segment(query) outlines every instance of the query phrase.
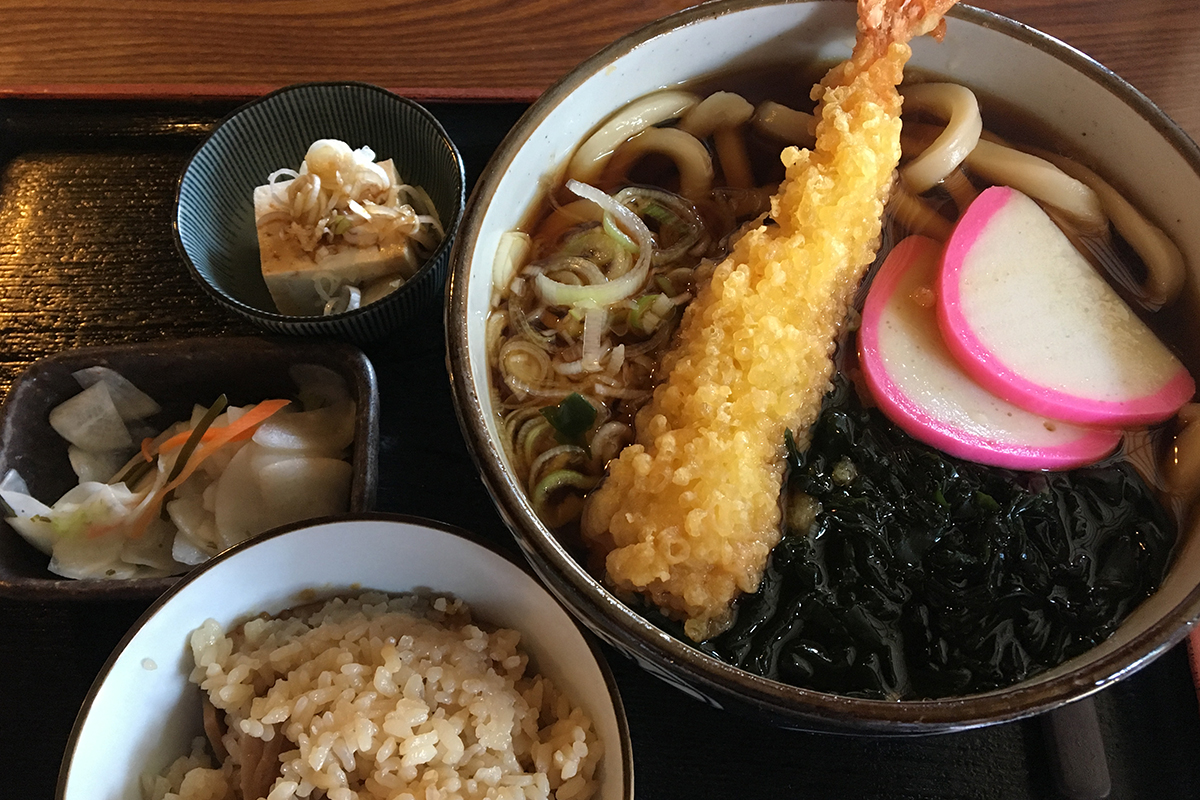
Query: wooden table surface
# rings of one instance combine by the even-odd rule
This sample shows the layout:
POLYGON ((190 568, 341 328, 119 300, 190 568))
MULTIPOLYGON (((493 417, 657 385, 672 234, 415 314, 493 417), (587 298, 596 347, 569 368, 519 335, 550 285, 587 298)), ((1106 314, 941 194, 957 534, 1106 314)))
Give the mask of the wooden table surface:
MULTIPOLYGON (((532 99, 572 67, 618 37, 654 19, 693 4, 685 0, 372 0, 351 5, 299 0, 142 0, 138 2, 103 0, 0 0, 0 92, 253 94, 297 81, 342 79, 374 82, 419 98, 532 99)), ((1200 131, 1200 4, 1194 0, 979 0, 978 5, 1047 32, 1088 53, 1147 94, 1196 139, 1200 131)))
MULTIPOLYGON (((586 57, 644 23, 689 5, 685 0, 367 0, 353 10, 305 0, 0 0, 0 122, 68 127, 75 108, 87 109, 91 125, 108 132, 105 107, 56 105, 44 114, 35 101, 50 98, 215 98, 216 105, 186 112, 185 120, 219 118, 221 98, 243 97, 302 80, 365 80, 428 101, 475 158, 474 173, 526 103, 586 57)), ((778 730, 703 706, 667 687, 609 651, 633 730, 638 793, 642 798, 773 797, 1020 800, 1056 797, 1052 770, 1036 719, 949 736, 913 740, 834 737, 778 730)), ((163 284, 162 327, 171 334, 246 332, 241 322, 217 312, 181 272, 164 224, 178 166, 193 142, 170 139, 155 143, 149 159, 116 152, 95 169, 49 151, 44 174, 67 176, 58 218, 67 224, 30 243, 0 240, 0 276, 26 268, 23 259, 60 259, 58 247, 77 247, 63 269, 144 265, 163 284), (119 207, 141 209, 136 225, 109 230, 99 217, 119 207), (89 255, 86 237, 97 231, 104 251, 89 255), (98 172, 102 166, 129 177, 129 186, 98 172)), ((92 609, 0 601, 0 770, 0 797, 49 798, 71 719, 108 652, 146 604, 108 603, 92 609)), ((983 0, 978 4, 1052 34, 1091 55, 1148 95, 1197 140, 1200 133, 1200 0, 983 0)), ((1179 648, 1096 697, 1116 798, 1200 797, 1200 721, 1183 650, 1179 648)), ((470 466, 463 444, 433 436, 455 435, 440 343, 430 339, 416 355, 374 350, 386 403, 407 403, 384 426, 385 455, 415 446, 455 476, 470 466), (428 413, 410 400, 400 371, 435 388, 441 415, 429 432, 407 421, 428 413)), ((391 463, 381 482, 381 506, 505 534, 479 483, 450 485, 391 463)), ((111 334, 138 339, 157 337, 131 309, 110 319, 45 319, 60 346, 91 343, 86 337, 111 334)), ((0 312, 0 363, 14 367, 51 343, 16 337, 0 312)), ((0 231, 35 230, 40 219, 7 220, 0 214, 0 231)), ((4 194, 24 191, 11 174, 0 171, 0 213, 4 194)), ((178 113, 170 107, 146 111, 147 117, 178 113)), ((33 157, 22 166, 28 173, 44 163, 33 157)), ((10 144, 0 139, 0 169, 10 144)))

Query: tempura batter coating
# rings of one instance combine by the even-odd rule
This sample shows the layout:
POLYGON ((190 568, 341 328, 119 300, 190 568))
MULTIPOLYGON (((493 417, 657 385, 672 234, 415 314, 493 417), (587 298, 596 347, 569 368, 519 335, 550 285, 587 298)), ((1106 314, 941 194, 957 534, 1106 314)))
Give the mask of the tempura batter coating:
POLYGON ((805 432, 815 420, 833 368, 832 351, 850 301, 878 246, 883 210, 900 153, 900 98, 896 89, 909 54, 908 38, 933 29, 953 0, 859 0, 859 38, 852 58, 835 68, 814 91, 819 122, 814 152, 789 147, 781 156, 788 173, 772 203, 771 220, 743 236, 685 312, 677 339, 662 365, 669 375, 637 418, 637 440, 610 464, 610 475, 589 500, 583 516, 583 533, 590 546, 604 553, 608 579, 618 588, 643 593, 670 615, 684 619, 687 635, 700 641, 728 626, 731 603, 740 593, 756 591, 770 551, 780 538, 780 492, 784 476, 784 429, 805 432))

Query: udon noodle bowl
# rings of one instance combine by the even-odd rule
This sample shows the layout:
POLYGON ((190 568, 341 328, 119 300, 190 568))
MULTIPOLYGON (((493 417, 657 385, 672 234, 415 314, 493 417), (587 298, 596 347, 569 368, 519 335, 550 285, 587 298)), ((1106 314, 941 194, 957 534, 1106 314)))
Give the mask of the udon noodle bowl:
MULTIPOLYGON (((812 147, 815 123, 804 92, 779 93, 786 83, 755 73, 667 89, 632 102, 587 137, 527 222, 501 240, 487 331, 494 406, 507 455, 537 514, 575 556, 646 618, 727 663, 795 686, 865 698, 914 699, 956 696, 1003 688, 1050 669, 1102 642, 1160 584, 1196 489, 1194 405, 1164 423, 1126 429, 1120 448, 1091 465, 1068 471, 1014 471, 958 459, 910 438, 878 409, 857 362, 857 317, 875 272, 868 273, 840 329, 827 394, 815 426, 780 437, 777 451, 788 472, 778 503, 778 541, 760 572, 737 577, 742 590, 725 617, 699 628, 687 626, 688 613, 621 574, 611 559, 612 542, 580 525, 614 458, 636 438, 637 421, 673 363, 668 356, 685 310, 745 231, 771 224, 771 197, 784 175, 779 152, 787 146, 812 147), (1172 448, 1181 455, 1168 463, 1161 454, 1172 448)), ((1037 201, 1076 247, 1151 327, 1179 298, 1186 267, 1177 246, 1105 176, 1103 167, 1075 155, 1030 120, 965 86, 911 74, 903 86, 903 157, 886 207, 876 269, 896 243, 915 233, 943 243, 974 199, 989 186, 1010 186, 1037 201)), ((728 484, 737 490, 740 479, 731 468, 728 484)))

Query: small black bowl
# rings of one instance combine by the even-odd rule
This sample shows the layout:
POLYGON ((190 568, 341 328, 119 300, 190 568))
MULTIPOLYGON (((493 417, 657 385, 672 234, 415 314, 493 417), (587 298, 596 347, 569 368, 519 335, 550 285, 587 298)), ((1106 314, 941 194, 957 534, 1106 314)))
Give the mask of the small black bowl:
POLYGON ((449 255, 465 202, 465 171, 459 151, 435 117, 419 104, 372 85, 360 83, 311 83, 286 87, 246 104, 222 121, 186 164, 177 191, 174 219, 175 243, 194 277, 219 303, 268 331, 286 334, 331 336, 357 342, 377 341, 442 294, 448 270, 449 255), (447 235, 438 249, 410 280, 384 298, 357 309, 330 316, 293 316, 279 313, 263 279, 254 216, 253 191, 279 168, 299 168, 310 145, 318 139, 339 139, 354 147, 369 146, 380 159, 393 159, 403 179, 426 189, 436 208, 447 235))

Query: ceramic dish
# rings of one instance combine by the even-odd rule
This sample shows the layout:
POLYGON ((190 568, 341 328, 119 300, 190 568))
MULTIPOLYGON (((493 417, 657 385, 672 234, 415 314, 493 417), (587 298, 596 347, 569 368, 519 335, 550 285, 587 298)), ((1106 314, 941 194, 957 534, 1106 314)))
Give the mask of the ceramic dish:
MULTIPOLYGON (((15 380, 0 410, 0 475, 14 468, 24 477, 33 496, 49 504, 78 482, 67 459, 67 443, 49 426, 48 411, 80 390, 71 372, 96 365, 108 366, 126 377, 162 405, 162 411, 150 421, 164 425, 189 417, 195 402, 210 402, 223 391, 234 405, 256 402, 271 397, 292 397, 296 390, 287 370, 293 365, 310 363, 328 367, 342 376, 357 404, 356 432, 352 458, 353 474, 349 507, 353 511, 372 510, 376 491, 379 402, 374 370, 365 355, 353 345, 329 342, 282 341, 253 337, 199 338, 162 342, 82 348, 64 352, 38 361, 15 380)), ((83 599, 154 598, 176 581, 177 577, 130 580, 70 580, 47 572, 47 558, 0 520, 0 595, 30 599, 83 599)))
POLYGON ((269 331, 286 334, 335 336, 357 342, 379 340, 440 295, 445 282, 453 237, 463 209, 465 176, 463 163, 455 145, 436 118, 419 104, 367 83, 313 83, 286 87, 237 109, 219 125, 186 164, 177 193, 174 226, 178 250, 195 278, 218 303, 269 331), (400 287, 378 301, 330 316, 296 316, 279 313, 263 279, 255 222, 253 192, 280 168, 299 169, 311 144, 320 139, 340 139, 354 148, 369 146, 379 160, 392 159, 403 181, 425 188, 437 209, 446 236, 431 257, 400 287))
POLYGON ((159 771, 190 750, 190 740, 202 733, 199 688, 188 681, 192 657, 186 641, 189 633, 210 618, 225 627, 263 613, 275 613, 303 602, 363 589, 398 592, 426 589, 455 595, 469 604, 475 618, 494 625, 516 629, 536 668, 586 710, 603 744, 598 800, 630 800, 633 796, 632 752, 622 705, 614 681, 595 646, 563 609, 524 569, 462 531, 412 518, 374 515, 282 529, 229 550, 196 570, 156 602, 134 626, 105 665, 87 697, 66 748, 57 794, 60 800, 102 797, 112 800, 140 800, 139 775, 159 771))
MULTIPOLYGON (((493 297, 493 263, 501 233, 521 227, 544 186, 554 180, 577 145, 606 117, 632 100, 657 89, 709 78, 717 73, 749 74, 770 67, 826 65, 848 56, 854 37, 854 5, 840 2, 771 2, 733 0, 705 4, 659 21, 619 41, 587 61, 548 91, 526 114, 500 146, 474 191, 456 247, 448 307, 448 350, 456 402, 464 434, 498 506, 537 571, 560 599, 597 633, 664 680, 714 705, 748 711, 780 724, 804 729, 899 734, 942 732, 1005 721, 1044 711, 1090 694, 1139 668, 1177 643, 1200 610, 1200 531, 1183 531, 1172 566, 1160 588, 1106 641, 1083 655, 1017 685, 983 694, 937 700, 895 702, 851 698, 802 689, 753 675, 708 656, 664 632, 621 601, 539 519, 506 454, 493 397, 485 327, 493 297)), ((1165 329, 1194 374, 1199 360, 1197 270, 1200 254, 1200 149, 1137 90, 1083 54, 1023 25, 982 10, 960 5, 951 11, 943 44, 924 37, 914 43, 910 69, 926 76, 946 76, 1038 120, 1073 151, 1108 169, 1110 180, 1129 189, 1137 204, 1164 226, 1192 266, 1179 305, 1165 329)))

